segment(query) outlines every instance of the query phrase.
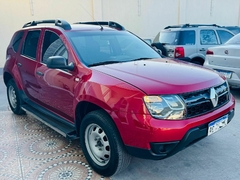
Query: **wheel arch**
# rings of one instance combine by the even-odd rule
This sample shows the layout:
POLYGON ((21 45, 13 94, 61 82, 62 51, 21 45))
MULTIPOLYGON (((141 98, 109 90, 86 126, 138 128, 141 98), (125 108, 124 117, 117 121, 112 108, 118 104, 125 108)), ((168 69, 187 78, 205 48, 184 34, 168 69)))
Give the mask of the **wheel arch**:
POLYGON ((75 114, 76 119, 75 124, 77 132, 78 137, 80 133, 79 130, 80 132, 80 126, 83 119, 85 115, 87 115, 89 112, 97 110, 101 110, 105 112, 110 118, 116 129, 118 131, 119 137, 121 137, 120 133, 116 125, 116 124, 112 118, 106 110, 99 106, 91 102, 85 101, 81 101, 83 102, 79 102, 76 107, 75 114))
POLYGON ((20 75, 18 74, 12 74, 6 71, 6 72, 3 73, 3 77, 4 83, 7 87, 7 83, 8 83, 10 79, 13 79, 16 84, 17 88, 20 90, 24 89, 23 88, 21 84, 22 83, 18 81, 21 81, 20 75))
POLYGON ((201 57, 195 57, 193 58, 192 58, 190 62, 193 63, 203 65, 205 60, 201 57), (195 63, 198 62, 200 63, 195 63))
POLYGON ((8 81, 14 77, 9 73, 8 72, 4 72, 3 77, 3 79, 6 86, 8 84, 6 83, 10 82, 8 81))

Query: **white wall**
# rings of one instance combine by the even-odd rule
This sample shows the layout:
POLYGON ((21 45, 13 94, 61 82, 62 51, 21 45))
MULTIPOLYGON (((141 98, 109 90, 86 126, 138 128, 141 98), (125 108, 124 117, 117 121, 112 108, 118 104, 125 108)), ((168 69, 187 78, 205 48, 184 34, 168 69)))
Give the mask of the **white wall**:
POLYGON ((169 24, 169 22, 177 24, 178 16, 178 1, 176 0, 124 0, 118 1, 114 0, 103 0, 103 20, 111 19, 119 22, 123 24, 125 28, 144 38, 152 38, 161 29, 165 26, 169 24))
POLYGON ((109 19, 113 19, 123 24, 129 30, 135 33, 143 38, 149 38, 153 39, 157 32, 165 27, 169 25, 189 23, 209 23, 223 25, 240 25, 240 0, 197 0, 130 0, 123 0, 119 1, 113 0, 102 0, 102 4, 103 14, 102 18, 105 20, 109 19))
MULTIPOLYGON (((6 55, 6 49, 10 41, 12 36, 15 31, 21 29, 24 24, 31 21, 35 20, 50 19, 55 19, 57 18, 64 19, 72 23, 79 21, 94 21, 94 6, 100 4, 101 8, 101 1, 94 3, 94 2, 99 0, 0 0, 0 68, 4 66, 6 55)), ((98 12, 96 9, 96 16, 98 12)))
POLYGON ((50 19, 62 18, 71 23, 78 21, 109 20, 115 21, 120 23, 127 29, 133 32, 137 35, 143 38, 149 38, 153 39, 158 32, 166 26, 170 25, 188 23, 215 23, 221 25, 240 25, 240 0, 0 0, 0 69, 4 65, 6 53, 6 48, 14 32, 22 27, 26 23, 33 20, 50 19))

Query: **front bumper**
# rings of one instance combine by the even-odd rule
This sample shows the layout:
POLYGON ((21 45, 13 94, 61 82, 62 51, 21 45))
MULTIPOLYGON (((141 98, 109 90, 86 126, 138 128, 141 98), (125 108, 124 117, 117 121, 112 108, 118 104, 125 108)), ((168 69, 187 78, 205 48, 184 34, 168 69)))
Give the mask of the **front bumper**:
MULTIPOLYGON (((180 141, 176 141, 160 143, 150 143, 150 149, 145 149, 128 146, 126 146, 126 148, 127 152, 133 156, 146 159, 151 159, 156 160, 163 159, 167 157, 171 156, 191 145, 207 136, 208 128, 208 123, 197 127, 195 127, 189 130, 180 141)), ((234 115, 234 109, 233 109, 229 111, 228 116, 228 123, 231 121, 234 115)))

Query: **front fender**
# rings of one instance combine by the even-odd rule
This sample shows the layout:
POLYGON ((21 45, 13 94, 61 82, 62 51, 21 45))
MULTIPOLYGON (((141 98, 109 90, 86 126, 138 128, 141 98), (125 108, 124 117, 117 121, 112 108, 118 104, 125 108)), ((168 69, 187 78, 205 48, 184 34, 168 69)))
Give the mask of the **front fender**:
POLYGON ((77 94, 76 101, 76 105, 80 102, 82 101, 89 102, 96 105, 100 107, 106 111, 110 114, 114 111, 121 111, 127 113, 139 113, 144 114, 149 111, 147 111, 143 103, 143 99, 142 99, 145 94, 134 87, 124 82, 108 85, 100 83, 88 81, 80 87, 76 87, 76 92, 80 92, 77 94))

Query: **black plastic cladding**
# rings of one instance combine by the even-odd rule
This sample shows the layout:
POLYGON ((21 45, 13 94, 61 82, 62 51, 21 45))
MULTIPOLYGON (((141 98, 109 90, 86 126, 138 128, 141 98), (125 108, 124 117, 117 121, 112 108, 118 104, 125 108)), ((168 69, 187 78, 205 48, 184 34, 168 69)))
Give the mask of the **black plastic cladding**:
POLYGON ((200 115, 205 114, 215 109, 217 109, 221 107, 227 103, 228 101, 229 103, 229 93, 227 83, 226 85, 226 82, 218 86, 214 87, 218 96, 218 103, 216 107, 213 107, 213 106, 210 99, 210 89, 202 90, 203 91, 192 92, 179 95, 183 98, 183 99, 187 106, 187 118, 190 118, 195 117, 200 115))

